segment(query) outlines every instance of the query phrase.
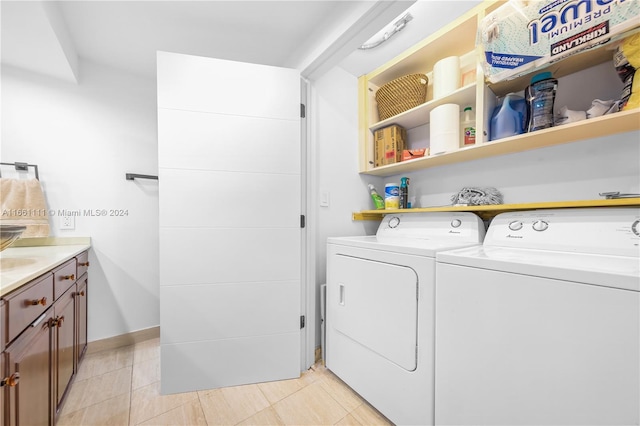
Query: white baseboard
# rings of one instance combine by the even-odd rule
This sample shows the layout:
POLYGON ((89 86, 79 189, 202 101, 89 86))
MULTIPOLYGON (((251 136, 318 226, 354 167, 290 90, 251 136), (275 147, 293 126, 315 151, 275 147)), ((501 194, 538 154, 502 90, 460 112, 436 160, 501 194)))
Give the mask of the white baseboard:
POLYGON ((149 328, 108 338, 95 341, 88 343, 87 353, 93 353, 131 345, 159 337, 160 335, 160 327, 158 326, 149 328))

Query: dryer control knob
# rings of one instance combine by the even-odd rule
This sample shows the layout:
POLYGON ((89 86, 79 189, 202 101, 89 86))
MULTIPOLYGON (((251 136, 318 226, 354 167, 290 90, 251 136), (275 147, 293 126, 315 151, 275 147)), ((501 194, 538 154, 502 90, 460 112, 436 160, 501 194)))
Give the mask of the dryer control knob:
POLYGON ((388 226, 391 228, 396 228, 400 223, 400 218, 395 216, 389 219, 388 226))
POLYGON ((542 220, 538 220, 534 222, 532 226, 534 230, 539 231, 545 231, 548 227, 549 226, 548 223, 542 220))
POLYGON ((515 231, 522 229, 523 225, 524 224, 520 221, 511 221, 508 226, 510 230, 515 231))
POLYGON ((451 226, 454 228, 460 227, 462 223, 460 219, 453 219, 451 222, 451 226))
POLYGON ((635 235, 640 236, 640 220, 636 220, 631 226, 632 231, 635 235))

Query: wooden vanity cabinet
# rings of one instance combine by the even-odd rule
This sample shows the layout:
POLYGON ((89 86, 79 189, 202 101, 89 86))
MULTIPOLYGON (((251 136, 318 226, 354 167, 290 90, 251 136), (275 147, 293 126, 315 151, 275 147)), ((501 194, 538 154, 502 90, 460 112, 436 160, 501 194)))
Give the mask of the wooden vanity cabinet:
MULTIPOLYGON (((5 395, 6 395, 4 383, 0 383, 0 426, 4 426, 6 423, 4 418, 5 416, 5 408, 4 410, 5 402, 5 395)), ((3 350, 0 354, 0 376, 4 381, 5 361, 5 355, 3 350)))
POLYGON ((77 276, 77 261, 75 257, 53 270, 54 282, 54 296, 56 300, 69 289, 74 286, 77 276))
POLYGON ((0 426, 27 425, 54 425, 58 414, 87 346, 87 252, 84 252, 0 299, 0 344, 3 350, 0 359, 0 426), (84 265, 79 267, 82 274, 78 274, 78 262, 84 265))
POLYGON ((76 349, 75 353, 76 359, 76 365, 79 365, 87 349, 87 330, 88 320, 87 316, 88 298, 88 274, 84 273, 78 280, 76 284, 75 302, 76 310, 76 349))
POLYGON ((5 303, 3 299, 0 299, 0 426, 4 426, 6 424, 5 419, 5 411, 4 407, 6 403, 5 402, 5 396, 6 396, 4 379, 5 377, 5 356, 4 352, 5 346, 5 328, 2 323, 5 319, 5 303))
POLYGON ((5 350, 6 369, 5 384, 7 404, 4 408, 8 425, 51 425, 53 416, 51 393, 51 359, 52 353, 51 328, 54 318, 54 309, 49 309, 39 317, 13 342, 5 350))
POLYGON ((6 297, 6 307, 9 316, 6 322, 6 327, 5 344, 8 344, 16 338, 36 319, 54 304, 53 282, 54 282, 53 274, 47 273, 35 279, 18 290, 6 297))
POLYGON ((53 364, 55 401, 56 413, 58 412, 64 396, 76 371, 75 344, 75 314, 76 310, 75 303, 75 284, 56 301, 54 308, 55 312, 55 316, 52 329, 53 333, 53 364))

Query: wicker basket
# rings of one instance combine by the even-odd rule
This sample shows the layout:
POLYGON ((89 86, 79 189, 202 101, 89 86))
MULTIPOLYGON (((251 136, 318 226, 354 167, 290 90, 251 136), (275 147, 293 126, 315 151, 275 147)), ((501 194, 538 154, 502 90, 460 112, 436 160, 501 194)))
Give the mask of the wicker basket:
POLYGON ((383 120, 401 113, 417 106, 425 102, 426 98, 428 79, 426 75, 422 74, 411 74, 396 79, 383 85, 375 94, 379 116, 379 120, 383 120))

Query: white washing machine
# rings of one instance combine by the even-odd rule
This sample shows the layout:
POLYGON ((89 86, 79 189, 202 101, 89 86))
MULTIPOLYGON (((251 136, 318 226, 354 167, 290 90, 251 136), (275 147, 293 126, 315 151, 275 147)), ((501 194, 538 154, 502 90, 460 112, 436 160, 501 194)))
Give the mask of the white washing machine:
POLYGON ((483 246, 446 252, 437 254, 436 321, 436 387, 435 420, 439 425, 638 425, 640 420, 640 208, 605 208, 546 210, 499 214, 490 224, 483 246))
POLYGON ((485 230, 484 223, 472 213, 435 213, 398 214, 386 215, 379 226, 376 236, 329 238, 327 246, 327 281, 326 366, 389 419, 397 424, 433 425, 434 307, 435 255, 437 251, 481 244, 485 230))

